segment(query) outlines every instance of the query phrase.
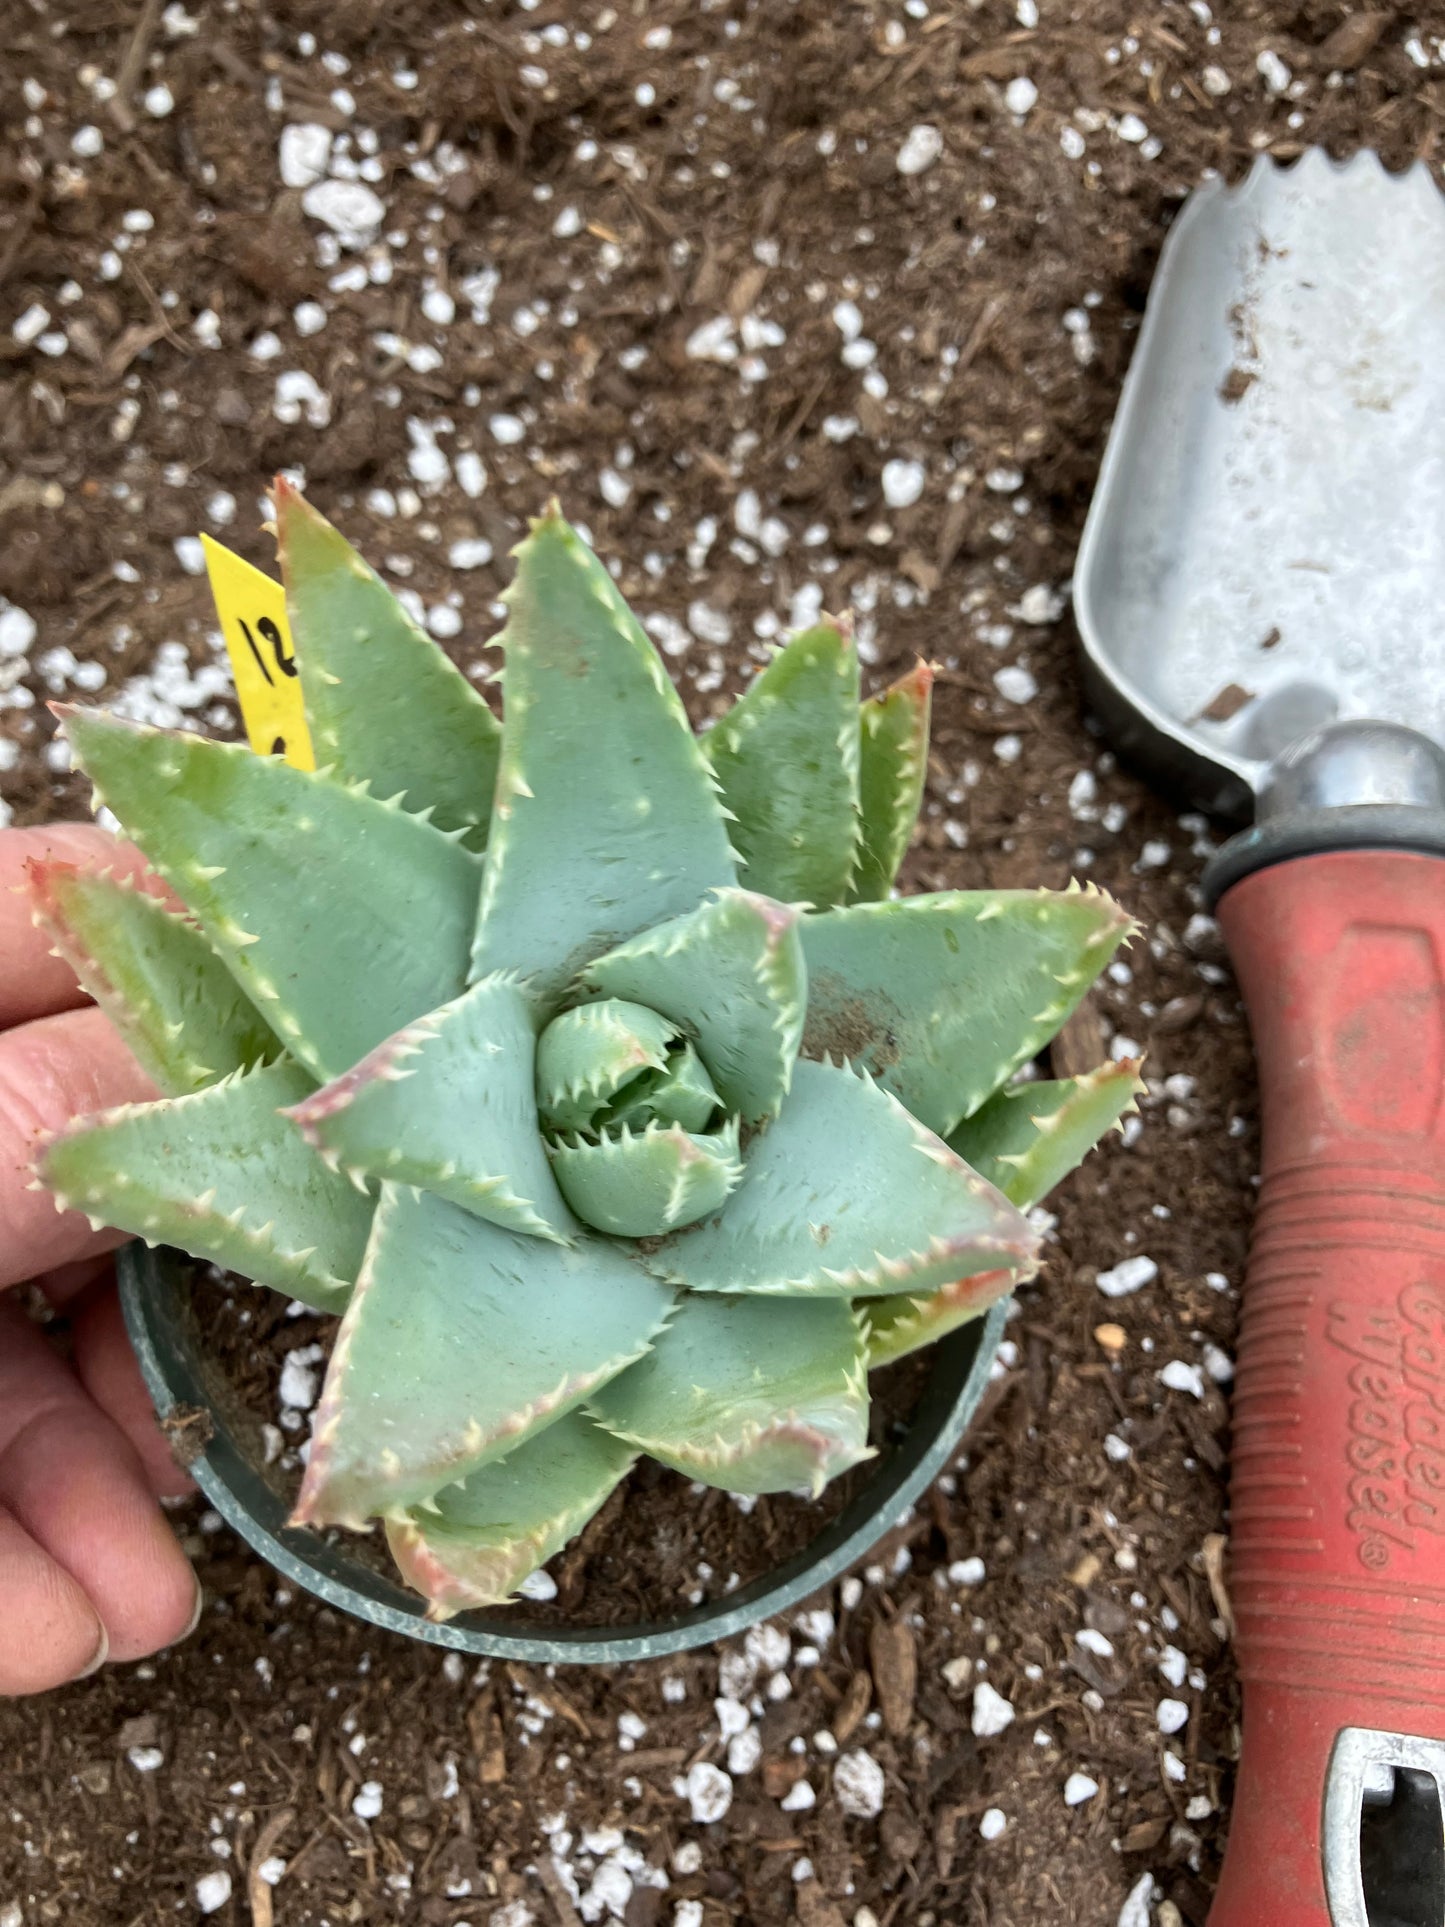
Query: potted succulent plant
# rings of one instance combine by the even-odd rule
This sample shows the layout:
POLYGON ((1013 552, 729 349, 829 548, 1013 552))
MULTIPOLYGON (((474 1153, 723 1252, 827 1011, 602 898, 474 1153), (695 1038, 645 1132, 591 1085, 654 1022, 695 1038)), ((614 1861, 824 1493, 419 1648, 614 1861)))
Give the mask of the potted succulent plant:
MULTIPOLYGON (((710 734, 695 738, 664 666, 603 567, 555 510, 531 527, 505 599, 503 723, 330 524, 280 481, 275 514, 297 664, 319 770, 92 712, 63 712, 76 760, 184 911, 112 878, 35 865, 35 911, 166 1096, 81 1122, 47 1146, 38 1170, 63 1203, 340 1316, 299 1491, 280 1495, 215 1408, 197 1475, 245 1534, 301 1581, 380 1622, 479 1650, 606 1658, 698 1642, 797 1598, 865 1549, 945 1459, 983 1386, 1009 1289, 1035 1269, 1037 1238, 1025 1213, 1133 1102, 1134 1064, 1059 1082, 1011 1082, 1061 1026, 1128 930, 1128 918, 1096 889, 889 896, 923 794, 930 679, 924 668, 860 705, 858 658, 843 627, 825 622, 787 642, 710 734), (732 1493, 814 1492, 868 1456, 869 1369, 942 1338, 950 1348, 901 1451, 803 1559, 739 1596, 620 1637, 528 1632, 502 1603, 585 1524, 641 1454, 732 1493), (402 1583, 348 1551, 344 1534, 380 1522, 402 1583)), ((198 1402, 204 1340, 180 1320, 186 1273, 174 1256, 129 1252, 123 1270, 131 1330, 163 1412, 198 1402)))

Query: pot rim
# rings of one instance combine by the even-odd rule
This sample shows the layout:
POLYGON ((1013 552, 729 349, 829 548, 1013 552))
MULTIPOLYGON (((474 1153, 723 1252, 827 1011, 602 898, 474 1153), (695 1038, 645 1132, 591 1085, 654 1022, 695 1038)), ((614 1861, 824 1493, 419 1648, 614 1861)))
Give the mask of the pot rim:
POLYGON ((178 1309, 185 1254, 134 1241, 116 1252, 120 1299, 130 1339, 159 1416, 165 1422, 178 1406, 204 1408, 214 1427, 212 1439, 188 1470, 207 1499, 247 1544, 286 1578, 339 1610, 392 1633, 473 1655, 539 1664, 618 1664, 661 1657, 726 1639, 803 1602, 862 1560, 884 1534, 900 1520, 951 1458, 983 1396, 1007 1318, 1008 1298, 933 1345, 933 1370, 905 1434, 857 1496, 795 1556, 736 1591, 661 1621, 630 1627, 520 1627, 505 1608, 478 1609, 442 1623, 425 1619, 422 1599, 348 1554, 344 1537, 286 1525, 286 1503, 263 1479, 207 1396, 195 1346, 178 1309))

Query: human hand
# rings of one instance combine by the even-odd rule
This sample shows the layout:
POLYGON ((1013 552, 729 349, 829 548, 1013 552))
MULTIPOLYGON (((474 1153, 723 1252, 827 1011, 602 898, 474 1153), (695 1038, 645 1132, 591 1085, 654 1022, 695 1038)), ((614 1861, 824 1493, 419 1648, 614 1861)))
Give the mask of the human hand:
POLYGON ((44 828, 0 831, 0 1695, 40 1691, 89 1674, 108 1659, 136 1660, 187 1635, 200 1613, 199 1585, 157 1502, 192 1490, 161 1435, 125 1333, 108 1255, 124 1234, 92 1230, 83 1214, 57 1212, 49 1192, 30 1190, 32 1158, 47 1136, 81 1114, 156 1094, 116 1033, 32 924, 23 885, 26 861, 44 856, 124 874, 143 867, 135 852, 92 825, 60 824, 44 828), (68 1360, 27 1313, 21 1293, 4 1289, 31 1281, 69 1322, 72 1344, 68 1360))

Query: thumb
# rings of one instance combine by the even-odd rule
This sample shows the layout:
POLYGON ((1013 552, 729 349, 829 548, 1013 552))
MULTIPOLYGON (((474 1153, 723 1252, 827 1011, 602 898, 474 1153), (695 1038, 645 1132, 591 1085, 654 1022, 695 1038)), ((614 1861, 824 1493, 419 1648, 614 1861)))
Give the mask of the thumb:
POLYGON ((122 1103, 148 1100, 157 1094, 103 1013, 92 1007, 37 1020, 0 1034, 0 1289, 124 1241, 120 1233, 92 1231, 85 1216, 76 1212, 59 1213, 50 1193, 34 1188, 33 1161, 48 1138, 82 1116, 122 1103))

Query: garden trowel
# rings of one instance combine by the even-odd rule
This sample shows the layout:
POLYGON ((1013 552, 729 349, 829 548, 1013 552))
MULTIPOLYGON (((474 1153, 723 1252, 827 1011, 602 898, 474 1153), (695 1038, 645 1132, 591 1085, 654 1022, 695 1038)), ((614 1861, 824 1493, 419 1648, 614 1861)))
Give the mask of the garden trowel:
POLYGON ((1340 166, 1315 150, 1287 169, 1262 158, 1241 186, 1205 185, 1189 201, 1166 242, 1085 531, 1074 588, 1092 701, 1120 747, 1194 804, 1250 825, 1222 848, 1205 875, 1251 1018, 1262 1089, 1262 1179, 1246 1281, 1234 1388, 1229 1573, 1244 1694, 1243 1738, 1228 1847, 1210 1927, 1439 1927, 1445 1922, 1445 749, 1445 201, 1423 165, 1393 177, 1368 153, 1340 166))

